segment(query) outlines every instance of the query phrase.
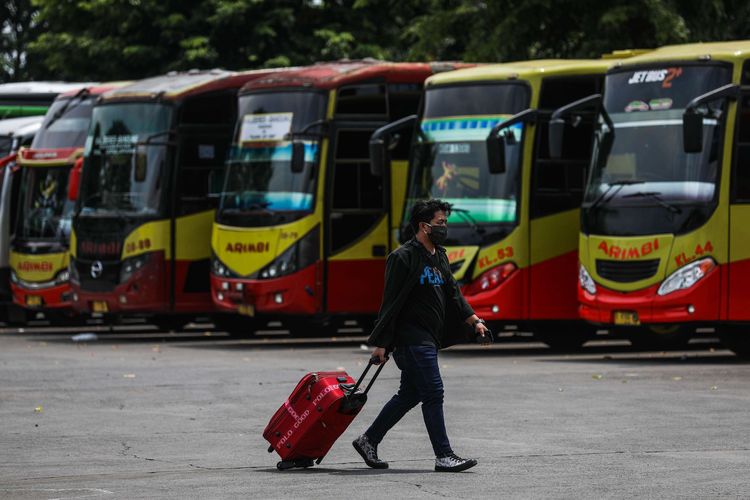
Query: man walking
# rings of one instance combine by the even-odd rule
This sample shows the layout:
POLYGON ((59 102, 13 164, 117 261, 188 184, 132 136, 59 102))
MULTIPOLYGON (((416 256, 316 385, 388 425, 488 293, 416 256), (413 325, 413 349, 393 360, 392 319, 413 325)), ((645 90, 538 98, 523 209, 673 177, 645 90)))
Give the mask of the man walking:
POLYGON ((421 401, 424 420, 436 458, 435 470, 441 472, 458 472, 476 466, 477 460, 460 458, 453 452, 446 432, 443 410, 443 385, 438 365, 438 349, 452 345, 470 324, 480 342, 491 341, 491 335, 482 320, 478 318, 465 300, 451 272, 445 249, 441 246, 447 236, 447 220, 452 205, 437 199, 419 200, 411 209, 410 222, 416 236, 390 254, 386 264, 384 294, 377 322, 369 339, 370 344, 376 346, 373 353, 380 363, 385 362, 388 351, 393 350, 393 356, 401 374, 400 389, 384 407, 367 431, 352 443, 369 467, 385 469, 389 465, 378 458, 377 447, 387 432, 409 411, 421 401))

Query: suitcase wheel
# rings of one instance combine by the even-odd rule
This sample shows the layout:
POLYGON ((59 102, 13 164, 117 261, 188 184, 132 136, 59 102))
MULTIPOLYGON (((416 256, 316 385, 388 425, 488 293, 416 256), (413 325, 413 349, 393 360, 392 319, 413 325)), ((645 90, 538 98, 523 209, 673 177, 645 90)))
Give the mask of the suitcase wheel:
POLYGON ((294 468, 304 468, 313 467, 314 463, 313 459, 303 458, 305 459, 289 460, 279 461, 277 464, 277 470, 286 470, 294 468))
POLYGON ((267 448, 268 453, 272 453, 274 451, 274 447, 273 446, 269 446, 268 450, 267 448))

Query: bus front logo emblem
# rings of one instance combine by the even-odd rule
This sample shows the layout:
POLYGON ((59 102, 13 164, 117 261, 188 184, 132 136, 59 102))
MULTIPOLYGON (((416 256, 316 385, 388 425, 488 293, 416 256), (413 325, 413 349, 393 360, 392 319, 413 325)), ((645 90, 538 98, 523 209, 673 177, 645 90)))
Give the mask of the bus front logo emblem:
POLYGON ((103 271, 103 266, 101 261, 95 261, 91 266, 90 273, 91 277, 95 279, 98 279, 101 275, 103 271))

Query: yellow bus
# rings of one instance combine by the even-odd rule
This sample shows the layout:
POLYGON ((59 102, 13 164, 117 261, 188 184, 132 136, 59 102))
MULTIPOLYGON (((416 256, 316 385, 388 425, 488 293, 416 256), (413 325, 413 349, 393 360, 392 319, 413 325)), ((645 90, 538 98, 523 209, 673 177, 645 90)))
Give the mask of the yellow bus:
POLYGON ((218 70, 196 71, 172 73, 138 81, 103 94, 94 107, 84 150, 84 162, 70 240, 70 279, 73 306, 78 312, 113 316, 132 315, 148 317, 159 327, 176 330, 197 315, 213 313, 209 282, 210 236, 216 203, 223 179, 226 155, 231 143, 237 111, 237 92, 246 82, 281 70, 261 70, 236 73, 218 70))
POLYGON ((319 64, 252 81, 241 90, 235 145, 229 160, 226 182, 213 225, 211 278, 213 303, 228 314, 217 319, 223 328, 248 335, 275 319, 295 333, 313 333, 329 325, 358 320, 366 325, 375 317, 382 294, 385 257, 392 247, 388 234, 391 221, 401 219, 409 139, 392 152, 398 165, 389 179, 370 175, 367 143, 373 131, 387 123, 417 112, 423 81, 435 72, 453 69, 456 64, 394 63, 370 60, 319 64))
POLYGON ((579 295, 581 318, 625 333, 633 343, 649 346, 686 341, 698 327, 716 327, 728 345, 738 353, 750 355, 750 334, 743 333, 743 323, 750 320, 750 296, 744 286, 750 274, 750 170, 746 167, 750 146, 750 41, 666 46, 616 65, 607 75, 597 130, 597 139, 582 209, 580 244, 579 295))
MULTIPOLYGON (((419 123, 412 151, 404 215, 415 200, 428 197, 440 198, 453 204, 447 248, 454 275, 477 315, 501 328, 510 324, 533 333, 550 346, 562 349, 580 347, 590 336, 590 329, 579 319, 576 289, 579 209, 593 141, 594 108, 581 114, 575 124, 567 125, 568 136, 561 157, 551 158, 548 148, 548 125, 552 112, 560 106, 601 91, 605 73, 615 58, 632 55, 623 51, 598 60, 540 60, 483 66, 440 74, 427 79, 420 116, 381 130, 373 138, 373 169, 380 170, 393 133, 419 123)), ((399 239, 404 242, 412 233, 405 217, 399 239)))

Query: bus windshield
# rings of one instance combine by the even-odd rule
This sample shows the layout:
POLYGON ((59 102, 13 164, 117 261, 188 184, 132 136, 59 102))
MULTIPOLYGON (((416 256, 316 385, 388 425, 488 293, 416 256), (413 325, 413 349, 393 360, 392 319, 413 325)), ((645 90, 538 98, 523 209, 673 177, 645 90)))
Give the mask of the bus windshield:
POLYGON ((591 203, 612 184, 625 183, 611 201, 621 204, 644 203, 640 198, 627 195, 646 190, 659 192, 659 196, 675 201, 707 202, 713 199, 720 148, 720 121, 724 114, 725 102, 717 101, 704 110, 704 145, 702 153, 684 153, 682 137, 682 115, 688 103, 694 98, 730 82, 731 73, 728 68, 687 66, 653 70, 629 71, 607 76, 604 106, 614 125, 613 132, 603 125, 603 135, 610 134, 611 147, 607 146, 608 151, 598 148, 590 181, 584 201, 591 203))
POLYGON ((318 171, 320 139, 320 127, 312 127, 304 132, 305 127, 324 118, 326 103, 325 94, 314 92, 263 92, 241 96, 239 102, 239 117, 234 146, 230 152, 225 183, 216 220, 230 225, 251 227, 292 221, 312 212, 318 171), (300 173, 291 170, 292 149, 291 134, 305 132, 296 139, 304 143, 304 167, 300 173))
POLYGON ((86 143, 85 155, 87 159, 83 172, 79 197, 80 203, 79 210, 82 215, 121 215, 154 216, 163 212, 163 192, 168 172, 167 167, 172 106, 154 103, 124 103, 98 106, 94 108, 90 130, 86 143))
POLYGON ((731 71, 729 67, 687 65, 629 70, 608 75, 606 79, 604 109, 611 119, 614 131, 601 119, 593 159, 592 170, 584 199, 584 209, 602 214, 587 214, 607 226, 617 226, 625 234, 638 234, 642 231, 680 231, 687 218, 694 221, 699 219, 686 207, 711 204, 716 194, 726 102, 719 100, 702 107, 703 121, 703 150, 699 153, 685 153, 683 146, 682 114, 692 99, 731 82, 731 71), (634 225, 644 228, 631 227, 621 215, 631 207, 647 208, 662 213, 647 217, 650 223, 643 224, 643 217, 627 217, 634 225), (618 222, 602 220, 615 217, 618 222), (665 225, 657 222, 671 220, 665 225))
POLYGON ((71 219, 74 203, 67 198, 68 180, 70 165, 60 167, 30 167, 23 169, 16 238, 23 240, 37 239, 67 242, 70 233, 71 219))
POLYGON ((65 99, 61 99, 54 102, 47 114, 31 145, 32 149, 76 148, 84 146, 90 122, 94 99, 90 97, 86 99, 85 95, 65 99))
POLYGON ((515 138, 515 145, 506 149, 516 161, 511 160, 505 173, 493 175, 489 172, 486 149, 486 138, 493 127, 529 106, 529 92, 527 86, 517 83, 449 86, 427 89, 419 137, 415 142, 410 165, 410 182, 405 217, 409 216, 411 206, 417 199, 438 198, 453 204, 454 210, 449 219, 450 224, 490 225, 513 224, 517 221, 517 203, 520 184, 520 165, 519 158, 524 132, 523 124, 518 124, 508 129, 515 138))

